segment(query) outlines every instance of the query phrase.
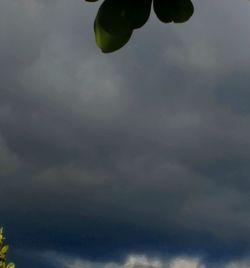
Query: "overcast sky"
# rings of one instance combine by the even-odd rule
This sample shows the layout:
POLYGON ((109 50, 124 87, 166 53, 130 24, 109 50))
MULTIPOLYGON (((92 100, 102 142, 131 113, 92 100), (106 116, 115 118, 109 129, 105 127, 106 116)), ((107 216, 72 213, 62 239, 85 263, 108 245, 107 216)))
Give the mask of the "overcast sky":
POLYGON ((10 258, 16 262, 18 268, 62 267, 67 268, 245 268, 250 267, 250 80, 249 72, 250 64, 250 2, 246 0, 194 1, 195 13, 188 23, 180 25, 169 25, 160 23, 153 13, 145 26, 135 32, 129 43, 121 50, 112 54, 102 54, 95 44, 93 29, 93 22, 100 3, 87 3, 81 0, 0 0, 0 225, 4 226, 6 235, 11 246, 10 258))

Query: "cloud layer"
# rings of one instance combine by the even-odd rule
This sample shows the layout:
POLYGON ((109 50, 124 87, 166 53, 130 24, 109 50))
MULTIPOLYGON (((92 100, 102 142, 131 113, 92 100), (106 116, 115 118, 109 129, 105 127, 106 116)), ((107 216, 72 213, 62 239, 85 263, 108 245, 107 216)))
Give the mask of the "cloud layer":
POLYGON ((133 252, 163 254, 189 253, 206 254, 213 258, 245 254, 249 252, 250 224, 249 180, 250 142, 249 112, 250 102, 248 87, 250 81, 248 70, 250 65, 249 52, 249 19, 250 5, 246 0, 236 4, 234 0, 224 0, 217 3, 194 1, 196 12, 191 21, 184 25, 163 25, 153 16, 148 24, 136 33, 130 43, 120 51, 108 56, 102 54, 95 48, 92 24, 98 5, 83 3, 79 1, 2 0, 0 4, 0 64, 1 68, 0 101, 0 204, 1 222, 5 227, 18 259, 18 250, 28 249, 41 251, 52 250, 78 255, 87 260, 114 261, 133 252))
POLYGON ((37 255, 48 261, 48 263, 52 263, 64 268, 205 268, 209 267, 216 268, 249 268, 250 262, 248 258, 235 259, 227 262, 221 261, 206 263, 202 258, 198 257, 185 256, 185 255, 162 259, 158 258, 154 258, 144 255, 130 255, 126 257, 123 261, 119 262, 103 262, 87 261, 82 259, 72 258, 60 255, 54 252, 45 252, 45 253, 37 255))

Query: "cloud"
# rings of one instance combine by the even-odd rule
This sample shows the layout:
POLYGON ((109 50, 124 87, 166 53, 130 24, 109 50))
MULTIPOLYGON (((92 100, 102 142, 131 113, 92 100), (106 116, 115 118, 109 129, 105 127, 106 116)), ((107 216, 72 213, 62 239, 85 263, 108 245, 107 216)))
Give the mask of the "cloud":
POLYGON ((101 263, 99 262, 90 262, 85 260, 77 259, 76 260, 68 258, 63 257, 52 253, 47 253, 47 258, 53 256, 53 260, 57 260, 56 261, 61 267, 70 268, 102 268, 100 267, 109 268, 123 268, 127 267, 132 268, 205 268, 209 267, 216 268, 248 268, 250 263, 249 258, 245 257, 238 259, 232 260, 227 262, 221 261, 211 263, 207 262, 201 258, 196 257, 184 256, 176 256, 171 258, 165 259, 160 259, 149 257, 145 255, 131 255, 126 258, 125 261, 120 263, 116 262, 101 263))
POLYGON ((62 265, 62 267, 69 268, 99 268, 103 267, 108 268, 205 268, 205 267, 198 258, 186 257, 175 257, 167 260, 163 260, 149 257, 145 255, 129 255, 124 261, 120 263, 116 262, 109 262, 105 263, 97 262, 90 262, 85 260, 77 259, 76 260, 68 258, 63 257, 54 253, 48 253, 44 255, 54 260, 62 265))
POLYGON ((16 173, 21 164, 20 161, 15 153, 10 150, 6 144, 6 143, 2 137, 0 135, 0 164, 1 176, 3 176, 8 175, 12 173, 16 173))
MULTIPOLYGON (((95 48, 92 25, 97 6, 77 1, 6 1, 0 2, 0 16, 4 26, 0 28, 1 95, 0 102, 0 140, 1 222, 6 228, 15 249, 26 248, 39 251, 54 250, 81 255, 84 248, 84 259, 116 263, 118 258, 133 252, 159 254, 168 250, 171 254, 201 251, 217 259, 219 254, 229 256, 242 254, 249 249, 249 155, 250 147, 248 79, 249 60, 246 56, 249 49, 249 3, 236 3, 232 0, 218 3, 196 2, 196 15, 185 25, 163 25, 153 17, 143 29, 137 31, 133 39, 123 50, 108 56, 102 54, 95 48)), ((173 267, 196 265, 196 260, 180 259, 171 262, 173 267)), ((136 258, 136 263, 155 263, 150 259, 136 258)))
POLYGON ((249 267, 250 262, 248 257, 244 257, 240 259, 236 259, 228 261, 207 262, 206 260, 198 257, 184 256, 177 256, 166 258, 156 258, 150 257, 146 255, 130 255, 126 257, 123 261, 119 262, 100 262, 90 261, 82 259, 78 259, 53 252, 45 252, 41 254, 37 254, 49 263, 53 263, 56 267, 73 268, 205 268, 209 267, 216 268, 245 268, 249 267))

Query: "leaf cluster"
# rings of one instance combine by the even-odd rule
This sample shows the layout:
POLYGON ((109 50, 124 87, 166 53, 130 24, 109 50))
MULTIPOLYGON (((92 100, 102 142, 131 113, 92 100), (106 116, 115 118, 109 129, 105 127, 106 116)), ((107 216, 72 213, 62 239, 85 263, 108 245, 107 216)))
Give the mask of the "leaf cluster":
POLYGON ((3 228, 0 228, 0 268, 15 268, 15 264, 13 263, 12 262, 7 264, 6 262, 8 250, 9 250, 9 246, 5 244, 4 243, 5 238, 3 232, 3 228))
MULTIPOLYGON (((122 47, 128 42, 132 35, 133 31, 145 25, 150 16, 152 4, 155 13, 159 20, 164 23, 183 23, 189 20, 195 10, 191 0, 104 0, 99 9, 95 19, 94 26, 96 41, 97 45, 105 53, 116 51, 122 47)), ((99 0, 85 0, 88 2, 95 2, 99 0)))

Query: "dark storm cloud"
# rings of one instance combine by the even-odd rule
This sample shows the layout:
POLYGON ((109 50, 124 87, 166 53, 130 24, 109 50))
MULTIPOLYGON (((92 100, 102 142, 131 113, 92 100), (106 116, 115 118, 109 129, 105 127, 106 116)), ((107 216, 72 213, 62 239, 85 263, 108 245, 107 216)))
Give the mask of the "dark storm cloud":
POLYGON ((46 1, 24 0, 20 1, 2 1, 0 5, 1 29, 0 55, 1 63, 0 134, 1 220, 16 248, 28 248, 39 251, 54 250, 96 259, 101 258, 111 259, 132 252, 196 252, 209 253, 213 256, 232 255, 247 252, 250 234, 249 193, 250 128, 249 123, 249 95, 247 90, 249 61, 246 57, 249 42, 247 22, 249 3, 241 3, 240 14, 234 1, 212 4, 196 3, 197 14, 187 25, 166 27, 152 18, 147 27, 139 31, 127 47, 115 54, 104 56, 94 46, 92 23, 97 6, 77 1, 46 1), (241 50, 234 51, 236 38, 245 38, 241 50), (211 12, 215 16, 211 22, 211 12))

